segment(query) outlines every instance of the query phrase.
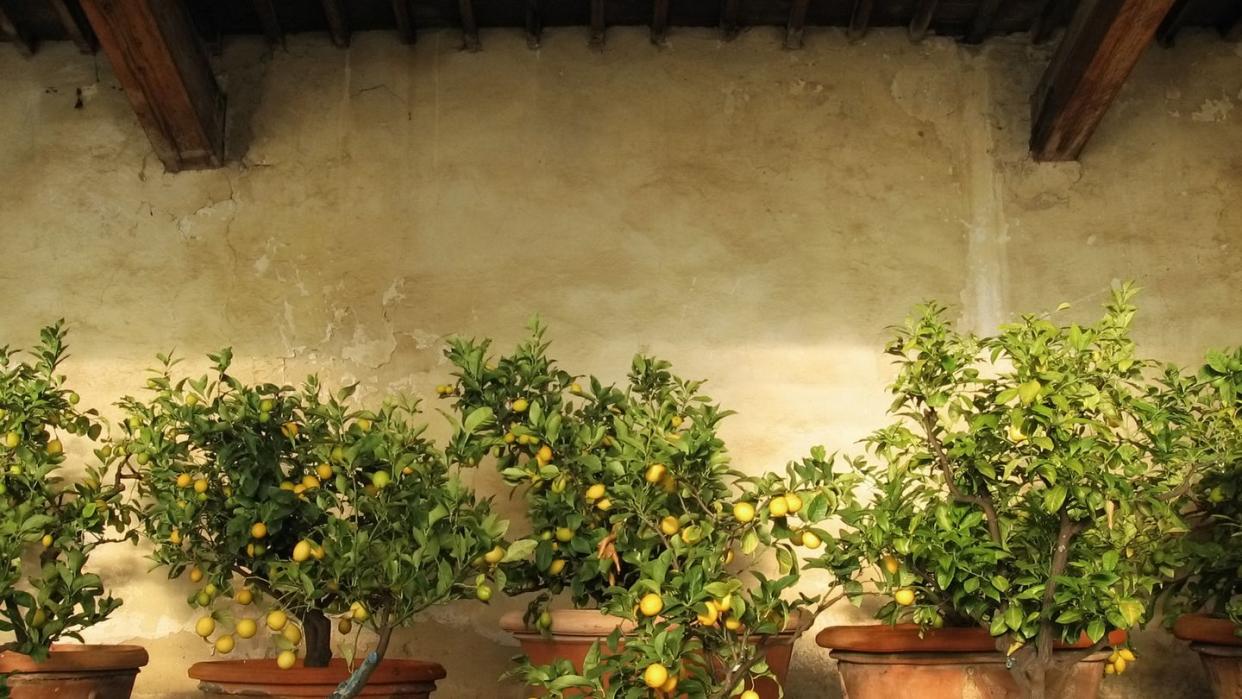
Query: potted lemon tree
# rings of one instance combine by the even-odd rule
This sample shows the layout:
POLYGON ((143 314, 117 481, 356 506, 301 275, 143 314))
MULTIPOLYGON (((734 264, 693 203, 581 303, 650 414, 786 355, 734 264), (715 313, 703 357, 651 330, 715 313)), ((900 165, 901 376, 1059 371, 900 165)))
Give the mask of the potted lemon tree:
POLYGON ((1190 397, 1195 410, 1187 424, 1193 429, 1193 443, 1199 467, 1193 488, 1187 490, 1187 514, 1192 530, 1183 541, 1188 562, 1184 575, 1171 585, 1166 607, 1166 621, 1173 622, 1174 633, 1199 653, 1217 698, 1235 696, 1242 691, 1242 411, 1242 349, 1210 352, 1199 374, 1169 381, 1170 392, 1190 397))
POLYGON ((82 631, 107 619, 122 603, 107 593, 100 577, 86 569, 92 552, 101 544, 126 540, 129 515, 118 483, 97 464, 86 467, 82 478, 66 478, 66 448, 98 439, 101 429, 94 410, 78 410, 79 396, 67 388, 65 377, 57 372, 66 356, 66 330, 60 322, 41 331, 41 343, 25 358, 9 348, 0 348, 0 631, 12 639, 0 643, 0 696, 9 693, 15 698, 56 695, 128 697, 139 669, 147 663, 147 651, 137 646, 62 644, 62 639, 82 640, 82 631))
POLYGON ((929 303, 907 321, 887 348, 899 368, 892 388, 894 423, 868 438, 876 460, 868 475, 877 495, 858 525, 865 538, 867 558, 890 601, 878 611, 886 626, 828 628, 818 636, 819 644, 833 649, 849 696, 861 698, 884 696, 893 682, 926 687, 926 697, 971 696, 1093 697, 1102 675, 1123 672, 1135 658, 1121 633, 1144 622, 1156 588, 1173 577, 1181 558, 1175 539, 1185 530, 1179 496, 1194 462, 1186 445, 1184 405, 1166 399, 1154 363, 1139 358, 1131 333, 1133 287, 1116 287, 1101 319, 1092 325, 1055 324, 1049 315, 1026 315, 983 338, 954 330, 943 307, 929 303))
POLYGON ((362 410, 352 403, 353 386, 328 393, 313 376, 300 387, 272 384, 247 385, 229 374, 231 353, 227 350, 211 356, 215 372, 198 378, 174 377, 168 358, 148 382, 148 400, 124 399, 125 432, 115 440, 114 457, 139 478, 144 532, 154 545, 153 559, 175 577, 185 576, 196 585, 187 602, 200 610, 195 629, 223 657, 244 641, 263 637, 274 659, 200 662, 189 671, 206 693, 350 697, 362 691, 397 697, 427 697, 445 671, 435 663, 384 658, 393 632, 428 607, 464 597, 487 596, 485 553, 500 545, 507 525, 456 478, 454 464, 423 433, 413 401, 389 400, 376 410, 362 410), (340 657, 333 659, 332 618, 341 640, 340 657), (361 646, 363 627, 375 633, 370 652, 361 646))
POLYGON ((680 380, 665 361, 640 355, 634 359, 626 385, 620 388, 567 373, 548 357, 543 328, 536 322, 532 337, 511 355, 491 360, 488 341, 454 341, 447 352, 459 380, 440 389, 464 416, 484 409, 498 418, 457 446, 473 461, 491 451, 503 476, 525 495, 533 532, 514 543, 502 558, 509 593, 541 591, 525 614, 510 614, 501 623, 520 639, 526 658, 518 673, 528 684, 555 694, 635 689, 730 697, 729 690, 753 691, 775 697, 789 663, 793 641, 817 613, 840 597, 835 583, 850 578, 858 559, 842 556, 828 525, 853 505, 853 476, 837 472, 822 450, 781 476, 749 477, 735 470, 717 428, 729 413, 701 393, 701 382, 680 380), (820 586, 814 596, 792 594, 799 577, 799 553, 815 559, 807 565, 826 569, 832 585, 820 586), (773 551, 777 575, 748 572, 753 557, 773 551), (567 592, 574 610, 548 609, 549 597, 567 592))

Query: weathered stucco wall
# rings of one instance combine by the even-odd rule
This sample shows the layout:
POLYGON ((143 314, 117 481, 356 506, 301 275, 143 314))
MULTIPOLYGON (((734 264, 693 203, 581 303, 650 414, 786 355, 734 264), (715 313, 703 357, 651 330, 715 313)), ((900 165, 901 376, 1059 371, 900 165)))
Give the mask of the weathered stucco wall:
MULTIPOLYGON (((804 52, 781 52, 775 30, 752 30, 728 45, 708 31, 676 31, 665 51, 654 50, 641 30, 613 30, 605 53, 590 53, 581 30, 549 30, 543 51, 529 52, 515 31, 486 32, 482 54, 459 53, 456 34, 425 34, 413 49, 384 34, 357 35, 351 51, 334 50, 323 37, 296 37, 274 55, 252 40, 229 41, 219 66, 228 89, 234 147, 250 146, 244 159, 220 171, 164 175, 103 59, 77 56, 69 45, 48 45, 31 61, 0 52, 0 342, 29 343, 40 324, 64 315, 73 323, 71 372, 86 402, 101 406, 137 386, 154 353, 172 348, 193 357, 231 343, 244 370, 294 381, 313 370, 332 380, 360 380, 372 391, 429 389, 447 378, 439 350, 449 334, 492 334, 508 345, 536 310, 552 325, 559 355, 577 369, 620 379, 637 349, 663 354, 689 376, 709 377, 714 396, 741 413, 725 429, 733 450, 748 470, 776 467, 820 442, 842 450, 882 420, 889 367, 880 353, 885 327, 928 296, 956 304, 965 323, 986 328, 1016 312, 1072 301, 1086 318, 1112 279, 1135 278, 1146 288, 1139 333, 1149 352, 1189 362, 1207 345, 1238 342, 1242 309, 1234 300, 1242 275, 1242 118, 1232 112, 1242 95, 1239 49, 1208 35, 1185 34, 1174 51, 1150 51, 1079 164, 1034 165, 1025 157, 1029 95, 1048 54, 1016 40, 995 42, 979 53, 940 39, 912 46, 901 32, 877 32, 851 46, 839 31, 814 31, 804 52)), ((121 547, 99 562, 128 603, 93 639, 144 642, 153 656, 137 688, 144 697, 193 697, 184 667, 207 656, 182 601, 188 588, 147 573, 139 551, 121 547)), ((401 638, 397 653, 436 658, 450 669, 441 697, 519 696, 517 687, 493 683, 517 649, 498 630, 497 619, 513 603, 452 605, 401 638)), ((1136 670, 1107 684, 1108 697, 1200 697, 1204 693, 1196 660, 1157 632, 1143 636, 1136 670)), ((790 697, 839 697, 829 660, 807 641, 798 649, 790 697)), ((480 471, 476 486, 501 493, 497 478, 480 471)))

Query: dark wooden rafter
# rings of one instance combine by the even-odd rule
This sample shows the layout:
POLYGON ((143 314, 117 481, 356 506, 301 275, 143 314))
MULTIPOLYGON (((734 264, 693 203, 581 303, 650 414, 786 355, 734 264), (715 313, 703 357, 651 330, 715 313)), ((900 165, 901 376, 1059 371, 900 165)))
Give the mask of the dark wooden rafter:
POLYGON ((731 40, 737 37, 740 30, 740 0, 721 0, 721 9, 719 26, 725 40, 731 40))
POLYGON ((9 38, 15 45, 20 54, 28 57, 34 54, 36 44, 34 37, 21 26, 15 19, 7 0, 0 0, 0 34, 9 38))
POLYGON ((1240 9, 1237 16, 1232 20, 1227 22, 1221 26, 1221 34, 1226 40, 1233 41, 1242 41, 1242 9, 1240 9))
POLYGON ((93 54, 97 47, 95 36, 76 1, 72 0, 49 0, 49 3, 53 8, 68 37, 77 47, 82 54, 93 54))
POLYGON ((478 25, 475 16, 473 0, 459 0, 459 10, 463 36, 463 48, 468 51, 473 52, 478 52, 481 48, 478 25))
POLYGON ((402 42, 406 44, 414 44, 416 40, 416 32, 410 6, 410 0, 392 0, 392 4, 394 19, 398 34, 402 42))
POLYGON ((589 44, 593 49, 602 50, 605 44, 606 24, 606 11, 605 0, 590 0, 590 35, 589 44))
POLYGON ((1173 7, 1158 28, 1156 38, 1158 43, 1162 46, 1169 47, 1173 45, 1177 35, 1190 17, 1192 8, 1196 4, 1191 0, 1176 0, 1173 7))
POLYGON ((847 36, 852 40, 856 40, 862 38, 866 33, 870 25, 870 20, 873 8, 873 0, 855 0, 850 19, 849 25, 847 31, 847 36))
POLYGON ((909 27, 909 36, 912 41, 922 41, 926 36, 929 30, 940 0, 920 0, 915 8, 909 27))
POLYGON ((340 48, 347 48, 350 43, 350 31, 347 12, 343 0, 321 0, 333 44, 340 48))
POLYGON ((269 44, 284 46, 284 36, 276 9, 272 0, 253 0, 253 7, 257 16, 264 35, 269 44))
POLYGON ((1073 160, 1078 157, 1141 56, 1152 41, 1160 23, 1168 13, 1175 0, 1085 0, 1079 7, 1033 97, 1031 151, 1037 161, 1073 160))
POLYGON ((527 44, 530 49, 536 49, 540 47, 542 39, 543 20, 542 11, 541 0, 525 0, 525 28, 527 44))
POLYGON ((666 38, 669 22, 669 18, 670 0, 653 0, 653 12, 651 28, 651 42, 656 45, 662 45, 666 38))
POLYGON ((124 89, 156 153, 169 171, 218 167, 224 160, 224 97, 214 77, 204 48, 195 33, 190 15, 182 0, 82 0, 82 6, 117 79, 124 89))
POLYGON ((1047 41, 1055 30, 1059 23, 1059 18, 1064 14, 1064 6, 1068 4, 1068 0, 1042 0, 1042 4, 1040 5, 1030 28, 1030 35, 1032 43, 1038 44, 1047 41))
POLYGON ((785 49, 799 49, 803 47, 806 18, 810 0, 793 0, 786 29, 784 45, 785 49))
POLYGON ((965 44, 981 44, 990 34, 1002 0, 982 0, 971 23, 970 29, 964 39, 965 44))

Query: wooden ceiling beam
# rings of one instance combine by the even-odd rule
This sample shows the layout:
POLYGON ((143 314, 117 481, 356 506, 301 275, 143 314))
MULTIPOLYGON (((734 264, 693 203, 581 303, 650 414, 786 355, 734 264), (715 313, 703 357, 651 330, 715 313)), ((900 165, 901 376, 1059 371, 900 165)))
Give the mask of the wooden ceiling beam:
POLYGON ((664 44, 667 33, 669 21, 669 0, 654 0, 652 24, 651 25, 651 42, 656 45, 659 46, 664 44))
POLYGON ((850 19, 847 31, 847 35, 850 40, 857 40, 862 38, 866 33, 870 25, 870 20, 873 8, 873 0, 855 0, 850 19))
POLYGON ((801 49, 804 44, 804 35, 806 18, 810 0, 793 0, 790 11, 784 44, 785 48, 791 50, 801 49))
POLYGON ((83 0, 82 7, 117 78, 124 89, 156 153, 168 171, 219 167, 224 162, 224 133, 225 99, 213 75, 205 49, 194 30, 189 12, 181 0, 83 0))
POLYGON ((269 44, 284 46, 284 36, 273 0, 253 0, 253 7, 257 16, 264 35, 269 44))
POLYGON ((350 43, 350 31, 347 12, 343 0, 321 0, 333 44, 339 48, 347 48, 350 43))
POLYGON ((1073 160, 1078 157, 1145 50, 1150 45, 1161 22, 1168 13, 1175 0, 1084 0, 1079 7, 1032 99, 1033 112, 1031 144, 1032 155, 1039 161, 1073 160))
POLYGON ((540 47, 542 38, 543 22, 542 9, 540 0, 526 0, 525 17, 525 31, 528 48, 534 50, 540 47))
POLYGON ((478 25, 475 16, 474 8, 472 0, 459 0, 459 10, 462 27, 463 37, 463 47, 466 51, 473 52, 478 52, 481 48, 478 25))
POLYGON ((394 19, 398 34, 402 42, 406 44, 414 44, 416 41, 416 33, 410 7, 410 0, 392 0, 394 19))
POLYGON ((36 47, 36 40, 25 28, 14 20, 14 15, 9 7, 7 0, 0 0, 0 33, 9 38, 15 45, 19 53, 26 57, 32 56, 36 47))
POLYGON ((721 0, 721 9, 719 26, 724 40, 730 41, 738 35, 740 28, 739 20, 740 12, 740 0, 721 0))
POLYGON ((926 37, 938 6, 940 0, 919 0, 909 26, 909 36, 911 40, 916 42, 921 41, 926 37))
POLYGON ((1156 38, 1160 46, 1171 47, 1175 42, 1177 35, 1190 17, 1190 9, 1194 3, 1190 0, 1175 0, 1173 7, 1161 23, 1157 31, 1156 38))
POLYGON ((61 24, 70 40, 75 44, 80 52, 84 54, 93 54, 97 46, 95 37, 78 4, 69 0, 49 0, 61 24))
POLYGON ((605 0, 591 0, 590 5, 590 35, 589 44, 592 49, 601 50, 605 47, 606 29, 606 11, 605 0))
POLYGON ((1001 4, 1001 0, 982 0, 972 21, 970 29, 964 39, 965 44, 981 44, 990 34, 1001 4))

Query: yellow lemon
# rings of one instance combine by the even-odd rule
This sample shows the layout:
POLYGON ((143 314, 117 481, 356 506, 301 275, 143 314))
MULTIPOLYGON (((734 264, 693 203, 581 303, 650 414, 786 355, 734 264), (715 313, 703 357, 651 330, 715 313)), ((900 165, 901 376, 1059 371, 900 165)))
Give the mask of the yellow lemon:
POLYGON ((369 612, 361 602, 355 602, 351 607, 353 619, 360 622, 366 621, 369 617, 369 612))
POLYGON ((317 489, 320 485, 320 481, 315 475, 307 474, 303 476, 301 484, 306 490, 317 489))
POLYGON ((193 478, 187 473, 180 473, 176 479, 176 485, 180 488, 189 488, 193 482, 193 478))
POLYGON ((391 477, 387 471, 380 470, 375 472, 371 477, 372 483, 377 489, 384 489, 391 481, 391 477))
POLYGON ((502 546, 497 545, 491 550, 484 554, 484 559, 487 563, 495 565, 500 562, 504 558, 506 551, 502 546))
POLYGON ((666 682, 662 685, 660 689, 667 694, 673 693, 676 689, 678 685, 678 678, 675 676, 670 676, 666 682))
POLYGON ((208 489, 209 484, 207 480, 202 478, 195 480, 193 486, 196 493, 205 493, 208 489))
POLYGON ((55 456, 59 455, 63 453, 63 445, 59 439, 51 439, 46 446, 46 452, 48 455, 55 456))
POLYGON ((317 475, 321 481, 325 481, 331 478, 333 473, 332 468, 326 464, 320 464, 316 469, 317 475))
POLYGON ((303 562, 307 560, 311 557, 311 550, 312 548, 310 542, 306 540, 300 540, 295 546, 292 553, 292 559, 296 562, 303 562))
POLYGON ((759 694, 754 690, 745 690, 740 696, 739 694, 739 699, 760 699, 759 694))
POLYGON ((916 596, 914 591, 909 588, 900 588, 894 594, 894 599, 899 606, 909 606, 914 604, 916 596))
POLYGON ((4 435, 4 446, 10 449, 15 449, 20 443, 20 434, 14 431, 10 431, 4 435))
POLYGON ((243 639, 248 639, 253 637, 257 632, 257 624, 253 619, 247 618, 242 618, 237 621, 235 629, 236 634, 243 639))
POLYGON ((664 607, 664 602, 661 596, 656 593, 648 593, 641 598, 639 607, 643 615, 649 617, 655 616, 661 612, 664 607))
POLYGON ((41 539, 41 544, 46 548, 50 548, 54 541, 53 537, 49 534, 45 534, 41 539))
POLYGON ((738 631, 742 626, 741 621, 735 617, 730 617, 725 621, 724 625, 727 630, 734 631, 738 631))
POLYGON ((704 605, 705 612, 701 612, 697 614, 697 618, 700 624, 704 626, 713 626, 718 622, 719 613, 716 607, 712 603, 704 605))
POLYGON ((755 513, 755 509, 753 505, 748 502, 743 501, 735 504, 733 508, 733 515, 740 523, 749 523, 754 519, 755 513))
POLYGON ((1128 648, 1123 648, 1118 651, 1120 658, 1128 662, 1132 662, 1136 660, 1136 655, 1128 648))
POLYGON ((563 571, 566 565, 566 561, 563 559, 554 559, 549 566, 549 573, 552 575, 560 575, 563 571))
POLYGON ((788 512, 788 506, 784 496, 774 498, 768 505, 769 512, 772 517, 784 517, 788 512))
POLYGON ((882 560, 883 567, 886 572, 891 575, 897 574, 901 566, 899 561, 893 555, 885 555, 882 560))
POLYGON ((215 642, 215 649, 217 653, 224 655, 229 654, 235 648, 235 640, 233 636, 229 635, 222 635, 215 642))
POLYGON ((589 500, 597 500, 603 497, 606 492, 605 485, 597 483, 589 487, 586 492, 586 498, 589 500))
POLYGON ((512 409, 514 412, 521 413, 526 411, 529 405, 528 401, 523 398, 519 398, 514 400, 512 404, 512 409))
POLYGON ((203 616, 197 620, 195 630, 198 635, 205 638, 211 635, 214 631, 216 627, 216 621, 210 616, 203 616))
POLYGON ((486 585, 479 585, 476 589, 476 598, 481 601, 488 602, 492 596, 492 589, 486 585))
POLYGON ((537 460, 543 464, 546 464, 551 462, 553 458, 553 453, 549 446, 545 444, 539 448, 536 456, 537 460))
POLYGON ((792 514, 798 513, 803 508, 803 502, 800 496, 795 493, 787 493, 784 497, 788 512, 792 514))
POLYGON ((235 594, 235 600, 238 604, 247 605, 251 603, 253 599, 253 594, 251 590, 247 588, 242 588, 235 594))
POLYGON ((661 532, 667 536, 672 536, 678 533, 680 529, 680 524, 678 518, 672 515, 668 515, 661 520, 660 525, 661 532))
POLYGON ((294 422, 285 422, 281 427, 281 431, 287 438, 292 439, 298 435, 299 431, 299 426, 294 422))
POLYGON ((204 575, 203 571, 197 567, 193 567, 189 572, 189 578, 191 582, 198 583, 203 579, 204 575))
POLYGON ((295 665, 297 658, 296 653, 290 650, 284 650, 277 657, 277 666, 283 670, 287 670, 291 668, 295 665))
POLYGON ((290 643, 296 645, 300 643, 302 639, 302 633, 299 627, 293 624, 287 624, 281 633, 282 637, 290 643))
POLYGON ((258 522, 253 524, 250 531, 252 539, 262 539, 266 537, 268 533, 268 528, 263 522, 258 522))
POLYGON ((279 609, 269 612, 266 618, 266 623, 269 629, 276 631, 282 630, 288 622, 288 616, 284 611, 279 609))
POLYGON ((573 531, 567 527, 558 527, 555 532, 555 536, 558 541, 566 543, 572 540, 574 535, 573 531))
POLYGON ((180 545, 183 539, 178 529, 173 529, 169 536, 169 541, 174 545, 180 545))
POLYGON ((662 688, 669 678, 669 672, 662 664, 656 663, 651 663, 645 670, 643 675, 644 683, 649 687, 655 689, 662 688))
POLYGON ((807 530, 803 535, 803 540, 802 545, 813 550, 818 549, 822 543, 821 539, 815 533, 807 530))
POLYGON ((607 497, 597 500, 595 505, 599 510, 604 511, 609 511, 612 507, 612 501, 607 497))
POLYGON ((662 481, 666 473, 666 467, 662 464, 657 463, 649 466, 645 474, 645 480, 651 484, 657 484, 662 481))

